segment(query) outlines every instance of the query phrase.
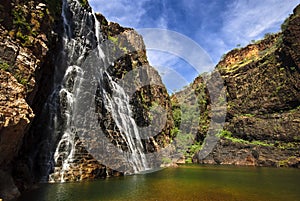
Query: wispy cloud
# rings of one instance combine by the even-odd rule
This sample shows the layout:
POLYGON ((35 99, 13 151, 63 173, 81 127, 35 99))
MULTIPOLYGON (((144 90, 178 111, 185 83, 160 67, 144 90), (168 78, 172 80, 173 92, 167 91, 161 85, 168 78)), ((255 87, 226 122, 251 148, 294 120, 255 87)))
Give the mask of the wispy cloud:
POLYGON ((177 90, 179 85, 182 87, 189 83, 202 72, 207 72, 213 69, 213 64, 211 59, 207 53, 194 41, 187 37, 177 32, 172 31, 163 29, 137 29, 143 35, 145 43, 147 48, 148 56, 150 63, 155 67, 159 67, 158 70, 161 71, 163 67, 172 68, 173 70, 172 75, 170 75, 170 71, 166 72, 160 72, 161 75, 167 86, 172 89, 175 85, 177 90), (176 79, 175 75, 178 77, 179 74, 181 79, 176 79), (186 82, 177 82, 182 79, 186 82), (173 86, 170 85, 172 82, 173 86), (176 72, 178 74, 173 74, 176 72))
POLYGON ((182 69, 177 69, 180 68, 186 68, 186 70, 189 68, 187 64, 183 64, 184 62, 178 57, 174 55, 164 52, 149 50, 148 52, 147 50, 147 55, 153 67, 157 69, 159 73, 162 78, 163 83, 165 84, 169 93, 173 93, 173 92, 177 91, 190 83, 191 81, 182 74, 182 69))
POLYGON ((137 27, 140 23, 142 17, 145 13, 146 11, 144 7, 144 4, 150 0, 129 1, 131 0, 108 0, 110 1, 104 0, 89 0, 90 5, 91 5, 96 12, 100 12, 106 16, 110 21, 118 22, 124 26, 137 27))
MULTIPOLYGON (((109 20, 117 22, 124 26, 132 27, 137 29, 146 28, 160 28, 173 30, 187 36, 201 46, 210 56, 215 64, 217 63, 222 55, 228 51, 236 47, 237 44, 246 45, 252 40, 261 39, 266 32, 276 32, 280 30, 280 25, 292 10, 299 2, 298 0, 229 0, 219 1, 215 0, 211 1, 187 0, 119 0, 89 0, 95 11, 103 13, 109 20)), ((170 89, 177 87, 177 82, 173 79, 175 71, 180 74, 185 80, 190 82, 198 74, 185 68, 185 64, 173 58, 159 55, 159 52, 148 54, 149 60, 160 72, 166 85, 170 89), (166 66, 165 70, 162 66, 166 66)), ((191 57, 197 59, 199 55, 193 55, 194 51, 189 49, 182 52, 188 52, 191 57)), ((160 37, 164 45, 168 45, 168 38, 160 37)), ((199 65, 206 66, 207 61, 199 61, 199 65)), ((202 67, 203 71, 207 71, 208 67, 202 67)))
MULTIPOLYGON (((281 24, 288 16, 299 2, 295 0, 279 1, 281 0, 225 0, 223 3, 215 4, 216 0, 207 5, 201 5, 207 13, 198 13, 196 18, 200 19, 201 15, 203 20, 198 27, 194 26, 195 30, 193 38, 209 53, 215 63, 217 63, 222 55, 228 51, 234 48, 239 44, 243 46, 247 45, 253 40, 257 40, 263 38, 264 34, 270 32, 279 32, 281 24)), ((187 6, 186 8, 193 9, 193 8, 187 6)))
POLYGON ((253 39, 259 39, 264 34, 268 31, 278 31, 282 22, 299 2, 292 0, 281 1, 277 0, 263 0, 265 1, 257 0, 236 0, 231 3, 228 7, 227 11, 223 15, 223 21, 224 26, 222 27, 221 32, 226 40, 232 43, 234 42, 244 44, 248 43, 253 39))
POLYGON ((117 22, 124 26, 136 28, 143 28, 147 27, 152 28, 154 27, 159 28, 167 28, 169 19, 165 11, 168 9, 166 3, 167 0, 158 1, 158 0, 151 1, 149 0, 129 1, 131 0, 109 0, 111 1, 103 0, 89 0, 90 4, 96 12, 100 12, 106 16, 110 22, 111 21, 117 22), (159 5, 160 9, 155 10, 155 7, 159 5), (155 14, 152 12, 156 10, 155 14), (150 15, 153 13, 153 16, 150 15))

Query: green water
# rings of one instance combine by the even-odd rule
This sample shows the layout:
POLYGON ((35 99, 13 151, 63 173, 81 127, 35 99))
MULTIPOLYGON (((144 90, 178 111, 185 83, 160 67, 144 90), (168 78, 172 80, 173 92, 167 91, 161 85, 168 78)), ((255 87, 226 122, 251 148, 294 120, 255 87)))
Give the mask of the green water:
POLYGON ((112 178, 90 182, 57 184, 44 184, 22 196, 18 201, 117 201, 141 201, 145 200, 150 201, 245 201, 300 201, 300 169, 285 169, 265 168, 222 166, 211 166, 185 165, 178 168, 171 168, 162 170, 148 174, 112 178))

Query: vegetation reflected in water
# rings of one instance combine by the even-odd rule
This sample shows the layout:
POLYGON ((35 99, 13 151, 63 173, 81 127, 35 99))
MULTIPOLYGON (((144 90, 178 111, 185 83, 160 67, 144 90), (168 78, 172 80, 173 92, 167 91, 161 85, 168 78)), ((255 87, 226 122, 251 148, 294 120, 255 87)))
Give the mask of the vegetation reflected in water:
POLYGON ((300 200, 300 193, 299 189, 300 183, 300 171, 297 169, 284 169, 266 168, 244 167, 222 166, 209 166, 185 165, 178 168, 165 169, 149 174, 128 176, 90 182, 57 184, 44 184, 20 198, 19 201, 55 201, 84 201, 107 201, 139 201, 143 200, 156 201, 180 201, 185 200, 190 201, 194 200, 201 201, 232 201, 236 200, 251 201, 255 200, 258 201, 283 201, 293 201, 300 200))

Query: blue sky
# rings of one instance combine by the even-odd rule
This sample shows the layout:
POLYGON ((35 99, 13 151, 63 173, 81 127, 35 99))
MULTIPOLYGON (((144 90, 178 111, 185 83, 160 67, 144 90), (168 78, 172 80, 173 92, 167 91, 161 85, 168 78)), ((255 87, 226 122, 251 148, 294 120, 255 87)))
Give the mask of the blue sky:
MULTIPOLYGON (((215 65, 223 54, 234 48, 239 44, 245 46, 253 40, 261 39, 266 33, 279 32, 281 23, 292 13, 293 8, 300 3, 298 0, 108 0, 89 0, 89 1, 95 12, 100 12, 110 21, 117 22, 123 26, 132 27, 136 29, 149 28, 159 28, 171 30, 182 34, 188 37, 197 43, 210 56, 212 66, 215 65)), ((151 64, 158 69, 170 93, 171 91, 177 90, 191 81, 199 74, 199 70, 193 70, 193 66, 177 56, 164 52, 149 50, 147 54, 151 64)), ((208 71, 212 68, 204 68, 203 71, 208 71)))

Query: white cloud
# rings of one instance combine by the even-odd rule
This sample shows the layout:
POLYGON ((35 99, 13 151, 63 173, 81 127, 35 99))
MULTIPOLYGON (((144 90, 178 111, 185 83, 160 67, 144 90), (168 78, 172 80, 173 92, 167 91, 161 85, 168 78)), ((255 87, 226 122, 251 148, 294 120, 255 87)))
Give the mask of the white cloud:
POLYGON ((167 26, 168 22, 167 17, 164 15, 162 15, 159 19, 156 26, 154 27, 160 28, 167 29, 168 25, 167 26))
MULTIPOLYGON (((154 27, 160 28, 167 29, 168 27, 168 17, 167 17, 165 12, 167 8, 166 4, 166 0, 162 0, 163 9, 161 10, 164 12, 162 12, 160 17, 157 23, 156 22, 157 26, 154 27)), ((152 28, 153 28, 153 27, 149 27, 152 28)))
POLYGON ((268 32, 277 32, 280 30, 280 26, 289 15, 298 3, 296 0, 288 0, 284 1, 278 0, 233 0, 232 3, 228 4, 224 10, 216 11, 219 14, 213 19, 222 21, 219 28, 214 30, 207 30, 207 23, 200 27, 195 31, 197 40, 205 49, 213 59, 214 63, 217 63, 223 54, 236 47, 237 44, 244 46, 248 44, 253 40, 257 40, 263 38, 264 34, 268 32))
MULTIPOLYGON (((99 12, 103 14, 110 21, 116 22, 123 26, 138 28, 147 22, 141 20, 143 16, 147 11, 147 7, 144 5, 151 0, 141 0, 137 1, 127 0, 109 0, 111 1, 103 0, 89 0, 90 5, 91 5, 95 12, 99 12)), ((168 17, 165 15, 164 10, 167 9, 166 2, 167 1, 163 0, 161 3, 163 7, 163 11, 160 15, 155 21, 151 22, 152 26, 150 28, 154 27, 161 28, 167 28, 168 21, 168 17)))
POLYGON ((167 87, 168 91, 171 93, 186 86, 192 80, 188 80, 188 78, 179 71, 183 71, 179 68, 184 68, 187 66, 182 66, 178 63, 180 63, 180 58, 176 56, 166 52, 164 52, 153 50, 147 50, 147 56, 150 63, 159 73, 162 78, 163 82, 167 87))
POLYGON ((215 63, 219 61, 221 56, 225 53, 231 48, 227 46, 226 42, 220 33, 210 33, 208 34, 201 29, 199 29, 195 31, 196 35, 196 40, 201 44, 202 48, 206 50, 206 51, 212 59, 213 63, 215 63))
POLYGON ((109 0, 111 1, 103 0, 89 0, 90 5, 92 6, 95 12, 99 12, 101 13, 108 18, 108 20, 120 23, 123 26, 137 27, 140 22, 141 18, 145 12, 144 5, 144 4, 150 0, 129 1, 131 0, 109 0))
POLYGON ((187 62, 192 66, 193 66, 196 71, 201 72, 206 72, 212 70, 213 65, 210 57, 209 56, 199 44, 190 38, 184 35, 177 32, 163 29, 152 28, 154 29, 138 29, 138 32, 142 34, 146 45, 147 50, 157 50, 171 54, 172 54, 181 58, 187 62))
MULTIPOLYGON (((238 44, 244 45, 248 44, 251 40, 261 39, 266 32, 275 32, 279 30, 281 24, 295 6, 299 3, 298 0, 233 0, 227 5, 223 4, 216 0, 208 4, 204 2, 196 0, 182 0, 182 10, 175 10, 170 4, 171 0, 152 1, 148 0, 89 0, 94 10, 103 14, 111 21, 115 21, 124 26, 139 28, 147 27, 152 28, 161 28, 166 29, 171 28, 175 30, 183 29, 181 33, 190 33, 189 37, 196 39, 195 43, 201 44, 203 48, 208 52, 213 59, 214 63, 218 62, 220 57, 238 44), (182 18, 184 20, 188 19, 189 21, 180 21, 176 27, 168 27, 168 25, 174 26, 174 20, 180 20, 182 19, 176 17, 183 13, 188 14, 189 18, 182 18), (156 5, 161 9, 157 15, 151 11, 156 5)), ((176 53, 169 51, 169 53, 179 56, 192 64, 198 72, 209 71, 213 66, 211 61, 201 47, 194 49, 189 46, 185 48, 184 43, 180 38, 170 41, 168 36, 160 35, 158 38, 156 34, 153 38, 145 41, 147 47, 160 45, 162 49, 167 46, 176 53)), ((174 78, 178 77, 178 73, 182 75, 184 81, 191 81, 190 77, 194 76, 194 72, 184 69, 185 66, 178 65, 178 60, 171 56, 157 53, 148 53, 148 58, 151 64, 157 67, 161 74, 165 84, 173 88, 179 88, 178 83, 186 83, 181 81, 177 83, 174 78)), ((145 33, 141 34, 146 38, 145 33)))
POLYGON ((229 9, 223 14, 224 26, 222 27, 222 31, 227 39, 231 42, 235 42, 243 44, 247 43, 253 39, 257 39, 261 38, 263 34, 267 31, 279 31, 280 25, 296 5, 298 4, 297 1, 291 0, 263 0, 265 1, 257 0, 236 0, 228 7, 229 9))
POLYGON ((187 78, 182 75, 179 71, 178 66, 179 59, 177 56, 164 52, 157 51, 153 50, 147 50, 147 55, 149 62, 159 73, 162 78, 163 83, 167 86, 168 91, 171 93, 187 85, 190 81, 187 81, 187 78))
POLYGON ((168 66, 168 67, 176 65, 178 57, 174 56, 174 55, 159 51, 151 50, 147 50, 147 56, 150 63, 154 66, 168 66))
POLYGON ((173 67, 165 66, 155 66, 155 67, 161 75, 163 82, 167 88, 167 89, 169 93, 173 93, 180 90, 181 89, 185 86, 187 86, 190 82, 190 81, 188 82, 185 77, 173 69, 173 67))

